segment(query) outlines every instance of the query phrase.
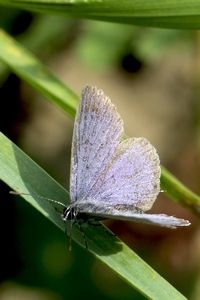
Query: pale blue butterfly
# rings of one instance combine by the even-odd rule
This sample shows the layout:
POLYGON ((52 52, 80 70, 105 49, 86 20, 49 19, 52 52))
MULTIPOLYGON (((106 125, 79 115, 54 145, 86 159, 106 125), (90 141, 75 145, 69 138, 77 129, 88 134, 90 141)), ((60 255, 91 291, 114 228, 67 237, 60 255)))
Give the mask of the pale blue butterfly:
MULTIPOLYGON (((59 205, 64 206, 62 217, 64 221, 70 221, 70 250, 71 248, 71 232, 73 223, 78 223, 79 227, 84 235, 81 224, 88 222, 92 223, 106 218, 132 221, 157 225, 172 228, 191 225, 189 221, 164 214, 148 214, 144 213, 151 208, 157 197, 160 191, 160 177, 161 171, 159 157, 154 147, 144 138, 131 138, 122 140, 124 133, 123 122, 115 107, 103 91, 96 88, 87 86, 83 89, 80 104, 76 116, 74 127, 71 156, 70 196, 71 202, 69 206, 55 200, 39 196, 59 205)), ((30 195, 11 191, 12 194, 30 195)), ((87 248, 87 242, 85 238, 85 244, 87 248)))
POLYGON ((70 192, 71 204, 63 210, 63 220, 68 221, 81 223, 93 220, 99 220, 108 218, 133 221, 143 223, 155 224, 166 227, 173 228, 190 225, 190 221, 163 214, 146 214, 144 212, 150 209, 155 201, 160 191, 160 177, 161 171, 159 157, 154 147, 144 138, 130 138, 122 140, 124 133, 123 122, 115 107, 103 91, 96 88, 87 86, 83 89, 80 104, 77 112, 74 126, 71 159, 70 192))

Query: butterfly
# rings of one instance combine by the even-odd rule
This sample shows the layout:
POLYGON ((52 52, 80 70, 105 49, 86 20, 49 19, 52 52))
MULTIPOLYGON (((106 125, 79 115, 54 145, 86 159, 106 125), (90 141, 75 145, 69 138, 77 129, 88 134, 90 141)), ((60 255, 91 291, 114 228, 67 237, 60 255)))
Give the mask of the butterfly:
POLYGON ((159 157, 156 150, 147 139, 142 137, 123 139, 124 133, 123 121, 116 108, 109 98, 100 90, 95 87, 86 86, 83 90, 80 103, 77 111, 74 125, 71 156, 70 193, 70 205, 64 208, 62 216, 64 221, 71 220, 71 224, 76 223, 80 224, 94 220, 111 219, 125 220, 158 225, 171 228, 190 225, 189 221, 164 214, 149 214, 145 212, 151 208, 157 197, 160 191, 160 180, 161 170, 159 157))

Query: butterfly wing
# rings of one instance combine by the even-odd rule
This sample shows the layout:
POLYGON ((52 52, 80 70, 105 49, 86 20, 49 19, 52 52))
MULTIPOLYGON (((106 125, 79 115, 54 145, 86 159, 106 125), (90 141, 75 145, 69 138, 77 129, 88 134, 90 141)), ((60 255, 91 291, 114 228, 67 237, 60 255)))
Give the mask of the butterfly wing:
POLYGON ((89 192, 88 199, 101 203, 101 205, 113 205, 113 206, 126 204, 132 206, 133 209, 145 211, 151 208, 160 190, 160 164, 158 155, 154 147, 144 138, 130 138, 119 143, 115 152, 115 153, 110 161, 106 166, 89 192))
POLYGON ((155 214, 137 213, 133 213, 129 212, 129 213, 119 215, 118 213, 115 217, 115 215, 112 215, 112 219, 113 218, 120 220, 133 221, 139 223, 149 224, 154 225, 158 225, 164 227, 172 228, 176 228, 180 226, 189 226, 190 224, 190 222, 188 220, 177 218, 173 216, 169 216, 165 214, 155 214))
POLYGON ((78 213, 77 218, 80 212, 80 216, 86 215, 88 218, 88 220, 103 219, 113 219, 129 221, 135 221, 133 222, 163 226, 161 227, 175 228, 179 226, 190 226, 190 221, 163 214, 147 214, 141 211, 138 211, 131 206, 133 205, 123 204, 118 204, 100 203, 99 201, 92 199, 91 201, 85 200, 80 201, 77 207, 78 213))
POLYGON ((72 203, 87 197, 88 193, 92 188, 97 180, 97 179, 113 156, 123 134, 123 121, 117 112, 115 107, 111 102, 109 98, 105 96, 102 90, 99 90, 94 87, 87 87, 83 90, 80 104, 78 110, 75 121, 72 144, 71 163, 70 191, 71 201, 72 203))
POLYGON ((123 122, 109 98, 104 95, 103 91, 97 89, 93 87, 86 87, 83 91, 80 105, 76 117, 73 135, 70 184, 71 208, 74 207, 78 217, 79 213, 88 215, 88 217, 113 218, 160 225, 174 228, 178 226, 186 226, 190 224, 188 221, 165 215, 156 215, 142 213, 150 209, 156 198, 160 190, 160 165, 159 158, 155 149, 146 139, 142 138, 128 139, 120 142, 123 132, 123 122))

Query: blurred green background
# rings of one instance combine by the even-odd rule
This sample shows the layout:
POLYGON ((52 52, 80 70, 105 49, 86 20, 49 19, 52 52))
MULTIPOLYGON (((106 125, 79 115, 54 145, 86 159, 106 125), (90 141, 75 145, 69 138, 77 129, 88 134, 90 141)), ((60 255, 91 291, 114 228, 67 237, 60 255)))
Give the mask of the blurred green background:
MULTIPOLYGON (((199 32, 145 28, 92 21, 69 20, 63 17, 38 15, 13 9, 0 9, 0 23, 3 28, 33 52, 61 79, 66 82, 78 95, 86 84, 94 85, 103 89, 116 105, 124 120, 126 134, 130 136, 146 136, 158 150, 163 164, 196 193, 200 193, 199 142, 199 89, 198 80, 200 71, 199 32)), ((82 298, 93 299, 145 299, 83 249, 74 244, 71 253, 68 249, 68 237, 61 232, 57 228, 19 197, 9 196, 9 188, 1 184, 1 191, 0 195, 2 203, 0 222, 1 249, 0 268, 1 279, 0 292, 0 299, 78 299, 82 298)), ((73 121, 41 98, 33 89, 10 72, 5 66, 0 64, 1 104, 0 116, 1 130, 35 160, 57 180, 68 188, 69 180, 70 152, 73 121)), ((106 223, 114 232, 190 300, 200 299, 200 263, 199 259, 200 241, 200 233, 197 220, 194 215, 170 201, 169 202, 162 192, 152 211, 163 212, 191 220, 192 227, 173 230, 144 226, 126 222, 110 221, 106 223)))

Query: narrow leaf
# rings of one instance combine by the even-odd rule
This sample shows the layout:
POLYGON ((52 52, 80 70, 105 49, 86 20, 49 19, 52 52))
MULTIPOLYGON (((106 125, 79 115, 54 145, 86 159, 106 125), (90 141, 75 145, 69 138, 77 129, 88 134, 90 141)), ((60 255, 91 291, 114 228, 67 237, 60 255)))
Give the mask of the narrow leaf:
POLYGON ((77 103, 77 98, 70 88, 69 88, 60 81, 52 74, 48 70, 41 62, 26 49, 22 46, 16 41, 2 30, 0 28, 0 59, 4 62, 17 74, 35 88, 50 101, 54 103, 70 115, 74 117, 77 103))
POLYGON ((153 0, 150 1, 146 0, 125 0, 121 1, 115 0, 86 0, 88 1, 82 0, 36 0, 0 0, 0 4, 7 6, 15 7, 34 11, 44 13, 65 15, 66 16, 76 18, 81 18, 105 21, 129 24, 144 26, 187 29, 200 29, 200 0, 159 0, 161 1, 153 0))

